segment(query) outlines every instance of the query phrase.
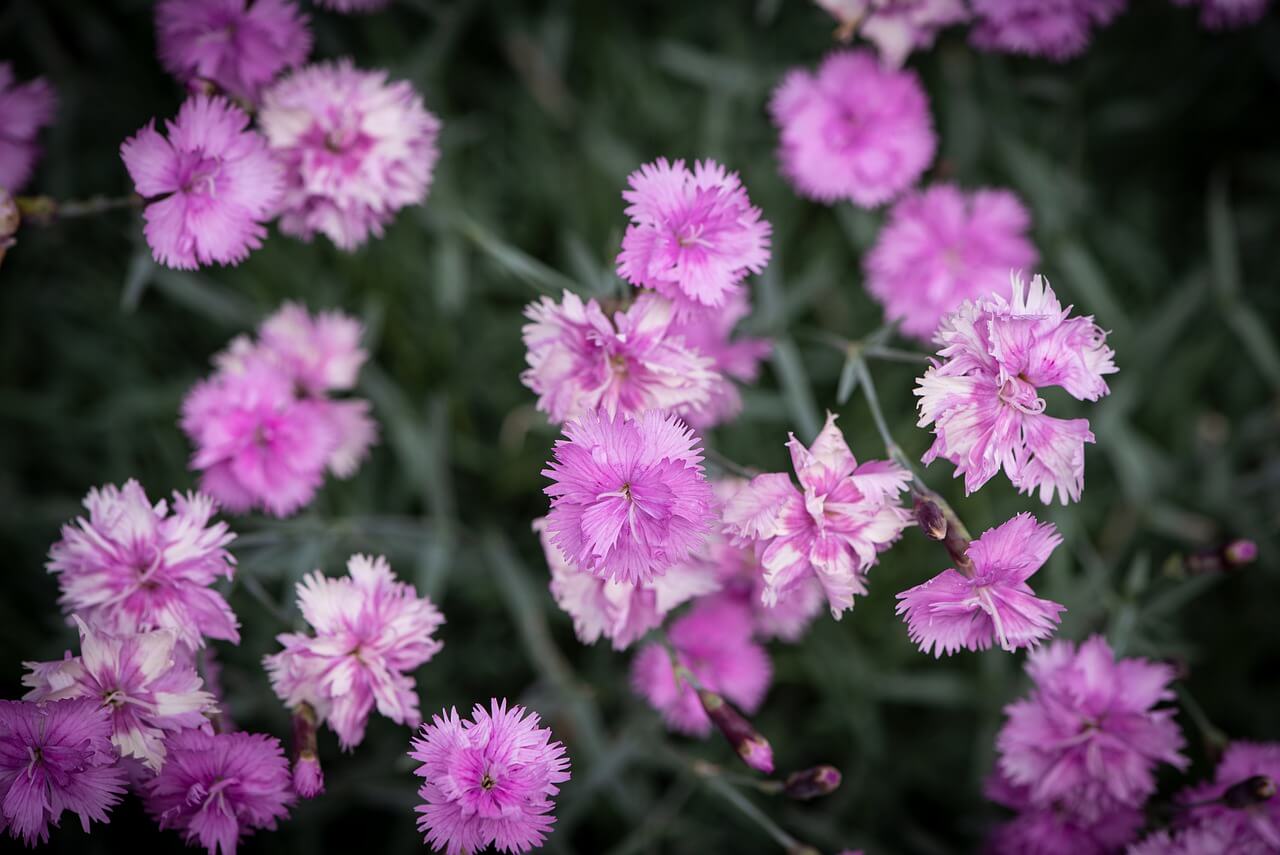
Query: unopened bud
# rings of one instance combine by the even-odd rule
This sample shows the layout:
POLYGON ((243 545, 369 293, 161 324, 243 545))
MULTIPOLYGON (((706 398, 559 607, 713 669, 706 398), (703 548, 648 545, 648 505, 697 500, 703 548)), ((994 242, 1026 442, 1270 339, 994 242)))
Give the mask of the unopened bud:
POLYGON ((1276 785, 1273 779, 1265 775, 1255 775, 1238 782, 1227 789, 1224 793, 1221 800, 1224 805, 1237 809, 1241 809, 1265 802, 1275 796, 1277 791, 1276 785))
POLYGON ((840 786, 842 775, 838 769, 829 765, 822 765, 794 772, 784 782, 783 793, 789 797, 797 800, 808 800, 828 795, 840 786))
POLYGON ((1223 572, 1253 563, 1258 557, 1258 547, 1254 541, 1246 539, 1237 539, 1220 546, 1199 550, 1187 556, 1185 562, 1186 570, 1193 575, 1205 575, 1223 572))
POLYGON ((1231 567, 1238 567, 1253 563, 1258 558, 1258 547, 1254 541, 1246 539, 1237 539, 1227 544, 1223 549, 1223 556, 1227 565, 1231 567))
POLYGON ((6 251, 16 243, 14 237, 21 223, 21 214, 17 204, 9 192, 0 187, 0 261, 2 261, 6 251))
POLYGON ((771 746, 765 737, 756 731, 752 724, 719 695, 705 689, 699 689, 698 696, 703 708, 741 758, 749 767, 767 774, 772 773, 774 766, 771 746))
POLYGON ((309 704, 301 703, 294 709, 292 718, 293 744, 293 786, 298 795, 304 798, 312 798, 322 793, 324 789, 324 777, 318 754, 317 737, 317 718, 314 710, 309 704))
POLYGON ((947 535, 948 526, 945 516, 937 504, 921 496, 916 498, 914 505, 915 518, 922 532, 931 539, 937 541, 942 541, 947 535))

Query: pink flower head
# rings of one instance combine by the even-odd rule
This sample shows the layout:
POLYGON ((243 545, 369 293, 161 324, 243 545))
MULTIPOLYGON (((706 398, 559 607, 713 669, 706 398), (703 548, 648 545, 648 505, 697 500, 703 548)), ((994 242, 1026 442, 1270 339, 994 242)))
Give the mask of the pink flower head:
POLYGON ((254 101, 263 87, 285 68, 295 67, 305 61, 312 43, 306 17, 292 0, 162 0, 155 9, 159 58, 166 69, 184 83, 199 78, 210 81, 235 97, 254 101))
POLYGON ((1225 29, 1242 27, 1257 23, 1265 14, 1271 0, 1172 0, 1178 6, 1198 6, 1200 10, 1200 24, 1209 29, 1225 29))
POLYGON ((633 284, 655 290, 682 305, 718 307, 740 289, 741 280, 749 273, 761 273, 769 259, 770 223, 761 219, 760 209, 752 206, 736 172, 732 174, 714 160, 698 161, 691 172, 680 159, 672 163, 663 158, 645 165, 628 177, 630 189, 622 193, 630 220, 617 261, 617 274, 633 284))
POLYGON ((84 831, 88 834, 90 821, 109 822, 108 813, 125 791, 125 772, 117 763, 117 754, 111 743, 111 725, 108 710, 93 700, 69 700, 41 704, 19 701, 0 700, 0 831, 7 830, 12 839, 21 837, 28 847, 48 841, 49 824, 57 825, 64 810, 78 814, 84 831))
POLYGON ((165 741, 174 732, 208 725, 204 713, 216 710, 213 696, 202 688, 202 681, 196 673, 185 650, 177 648, 177 634, 165 628, 116 638, 91 628, 74 615, 80 634, 81 655, 57 661, 23 663, 31 671, 22 680, 30 689, 24 699, 38 701, 91 698, 111 712, 112 740, 123 757, 135 757, 155 772, 164 765, 166 752, 165 741), (177 655, 188 661, 179 663, 177 655))
POLYGON ((833 618, 852 607, 854 594, 866 594, 865 573, 877 561, 877 554, 890 546, 910 521, 910 514, 896 502, 899 493, 905 490, 910 475, 890 461, 871 461, 858 465, 835 422, 835 416, 829 413, 824 428, 808 449, 792 434, 788 443, 800 490, 784 472, 758 475, 729 499, 724 514, 725 530, 743 545, 757 544, 764 573, 763 604, 772 606, 787 598, 805 580, 816 577, 824 589, 833 618))
POLYGON ((537 408, 559 423, 599 409, 611 416, 620 412, 634 416, 649 410, 669 410, 681 412, 710 406, 713 386, 724 381, 714 370, 712 359, 687 347, 681 338, 671 333, 674 312, 673 303, 655 294, 642 294, 627 310, 616 312, 611 321, 594 298, 585 303, 576 295, 566 291, 559 305, 546 296, 525 308, 525 316, 531 321, 522 328, 529 366, 521 375, 522 382, 539 396, 537 408))
POLYGON ((1064 61, 1082 53, 1087 46, 1093 29, 1107 25, 1126 6, 1126 0, 971 0, 974 22, 969 39, 976 46, 984 50, 1044 57, 1057 61, 1064 61))
POLYGON ((553 797, 559 793, 559 785, 570 779, 569 761, 562 743, 552 740, 551 729, 539 727, 539 715, 494 699, 488 710, 476 703, 470 720, 459 718, 456 708, 434 716, 413 741, 409 756, 422 764, 414 772, 425 780, 418 793, 424 803, 417 807, 419 829, 432 849, 454 855, 477 852, 491 845, 501 852, 523 853, 541 845, 555 821, 553 797))
POLYGON ((566 439, 556 441, 553 460, 542 473, 554 482, 543 490, 552 499, 546 525, 549 538, 569 563, 604 579, 643 584, 687 559, 705 540, 712 523, 714 498, 704 473, 698 437, 675 417, 651 410, 637 417, 589 412, 564 426, 566 439))
POLYGON ((714 310, 685 311, 676 317, 667 331, 667 338, 673 341, 682 339, 686 348, 711 360, 712 375, 706 402, 687 402, 678 407, 679 414, 695 429, 704 430, 729 421, 742 410, 742 401, 735 382, 752 383, 758 378, 761 361, 772 351, 772 340, 750 337, 734 338, 734 327, 751 312, 746 289, 739 289, 728 296, 724 305, 714 310))
POLYGON ((80 613, 91 624, 120 635, 156 629, 172 629, 180 643, 194 648, 203 644, 205 637, 239 643, 238 620, 223 596, 209 586, 219 577, 231 578, 236 561, 225 548, 235 537, 224 522, 210 523, 215 507, 213 500, 200 493, 175 494, 172 510, 161 500, 153 505, 138 482, 131 479, 118 489, 114 484, 90 490, 83 503, 89 515, 62 527, 61 539, 51 547, 47 569, 58 575, 63 611, 80 613))
POLYGON ((1175 676, 1173 667, 1139 658, 1116 659, 1105 639, 1096 635, 1078 646, 1065 640, 1029 653, 1027 671, 1036 685, 1029 696, 1005 707, 1006 722, 997 737, 1000 773, 1014 786, 1027 787, 1029 804, 1040 808, 1057 804, 1089 821, 1117 806, 1140 807, 1155 789, 1154 766, 1163 762, 1182 769, 1188 762, 1180 752, 1184 742, 1171 709, 1156 706, 1175 697, 1168 686, 1175 676))
POLYGON ((1034 645, 1053 632, 1064 606, 1036 597, 1026 581, 1039 569, 1062 540, 1052 524, 1040 524, 1029 513, 1022 513, 996 528, 985 531, 966 551, 973 565, 972 576, 951 568, 920 585, 898 594, 897 614, 905 615, 911 639, 920 646, 922 652, 940 657, 944 652, 950 655, 962 647, 973 651, 990 648, 994 640, 1006 651, 1034 645))
POLYGON ((300 303, 287 302, 260 325, 258 335, 262 348, 284 367, 295 382, 311 395, 320 395, 329 391, 352 389, 356 383, 360 369, 369 355, 360 346, 363 330, 361 323, 353 317, 338 311, 319 312, 313 315, 300 303))
POLYGON ((187 844, 203 846, 210 855, 235 855, 239 840, 260 828, 274 830, 277 820, 287 817, 289 806, 296 800, 290 786, 289 768, 278 739, 263 734, 240 732, 213 734, 188 729, 169 739, 169 759, 159 774, 143 785, 142 793, 147 809, 157 819, 160 828, 180 830, 187 844))
POLYGON ((1019 813, 1015 818, 996 827, 988 839, 986 849, 991 855, 1112 855, 1134 840, 1144 821, 1142 810, 1134 807, 1118 806, 1094 818, 1086 819, 1060 806, 1040 807, 1033 805, 1029 799, 1028 788, 1012 784, 997 773, 987 785, 987 797, 1019 813))
POLYGON ((336 12, 344 14, 365 13, 374 11, 386 6, 391 0, 316 0, 317 5, 324 7, 336 12))
POLYGON ((35 139, 39 131, 52 122, 57 104, 54 89, 41 77, 16 86, 12 66, 7 62, 0 62, 0 188, 16 196, 31 177, 39 152, 35 139))
MULTIPOLYGON (((749 715, 759 709, 771 680, 771 665, 766 651, 752 640, 752 620, 748 609, 723 597, 698 601, 689 612, 671 625, 669 638, 681 666, 691 672, 702 687, 725 698, 749 715)), ((659 644, 648 644, 638 652, 632 664, 631 680, 633 688, 661 713, 668 727, 677 732, 704 737, 710 733, 712 725, 694 687, 675 673, 668 650, 659 644)))
POLYGON ((1064 309, 1045 280, 1038 274, 1028 286, 1016 272, 1012 277, 1012 298, 1008 301, 997 295, 965 303, 944 318, 935 336, 941 359, 918 380, 920 427, 934 425, 935 441, 922 459, 928 464, 940 456, 956 464, 956 476, 964 475, 966 494, 977 490, 1002 468, 1015 487, 1026 494, 1038 489, 1041 502, 1050 503, 1057 491, 1063 503, 1078 500, 1083 487, 1084 443, 1095 441, 1087 419, 1065 420, 1046 415, 1046 401, 1037 394, 1041 387, 1060 386, 1075 399, 1094 401, 1110 392, 1102 376, 1115 372, 1114 353, 1105 343, 1106 333, 1094 323, 1092 316, 1070 317, 1071 307, 1064 309))
POLYGON ((1223 754, 1212 781, 1189 788, 1178 796, 1178 801, 1187 807, 1181 817, 1187 822, 1218 830, 1219 834, 1235 842, 1242 849, 1251 846, 1261 851, 1280 851, 1280 797, 1273 796, 1244 805, 1232 804, 1230 799, 1223 799, 1229 790, 1256 776, 1266 777, 1274 786, 1280 786, 1280 743, 1233 742, 1223 754))
POLYGON ((892 208, 889 219, 864 262, 867 290, 884 306, 887 319, 900 321, 902 331, 923 340, 930 340, 943 316, 957 309, 964 300, 978 300, 1003 287, 1010 270, 1028 268, 1038 260, 1036 250, 1027 238, 1031 217, 1015 195, 1005 190, 979 190, 968 194, 953 185, 942 184, 903 197, 892 208))
POLYGON ((966 21, 969 16, 963 0, 816 0, 817 4, 841 23, 840 33, 846 40, 855 30, 864 38, 875 45, 883 62, 893 68, 900 68, 913 50, 932 47, 938 32, 943 28, 966 21))
POLYGON ((425 201, 438 155, 439 120, 425 109, 421 98, 406 81, 388 82, 385 71, 359 71, 347 59, 336 63, 316 63, 289 74, 265 91, 258 121, 275 155, 285 168, 285 190, 280 219, 280 230, 308 241, 321 232, 342 250, 354 250, 372 234, 380 237, 399 209, 425 201))
POLYGON ((444 645, 433 636, 445 619, 427 597, 419 597, 411 585, 397 581, 385 558, 353 555, 348 562, 348 577, 328 578, 317 570, 297 585, 298 605, 315 636, 287 633, 276 636, 285 649, 263 659, 277 695, 289 706, 307 702, 338 736, 343 749, 355 748, 363 739, 369 715, 374 708, 398 724, 418 725, 421 720, 412 672, 432 658, 444 645))
POLYGON ((203 264, 235 265, 244 260, 266 235, 264 222, 274 215, 281 196, 282 172, 270 155, 262 136, 248 128, 249 117, 225 98, 196 95, 183 103, 176 119, 166 123, 168 139, 158 133, 153 120, 121 145, 121 156, 139 194, 147 198, 145 236, 156 261, 171 268, 194 269, 203 264))
POLYGON ((1205 824, 1179 830, 1163 830, 1155 832, 1125 850, 1127 855, 1227 855, 1274 855, 1278 847, 1263 843, 1254 837, 1238 838, 1230 827, 1212 824, 1205 824))
POLYGON ((774 122, 780 129, 780 156, 783 173, 802 195, 828 204, 844 198, 869 209, 889 201, 911 186, 932 162, 937 145, 925 93, 915 72, 884 67, 869 50, 845 50, 828 55, 815 75, 800 69, 790 71, 774 93, 769 106, 774 122))

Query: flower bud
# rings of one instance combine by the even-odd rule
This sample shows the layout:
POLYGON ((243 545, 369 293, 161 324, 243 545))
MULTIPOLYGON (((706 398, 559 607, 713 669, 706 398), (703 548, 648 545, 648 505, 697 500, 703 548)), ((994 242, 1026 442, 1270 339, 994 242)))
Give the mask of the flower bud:
POLYGON ((795 772, 788 776, 784 783, 783 792, 790 798, 800 800, 808 800, 828 795, 840 786, 842 775, 838 769, 829 765, 822 765, 795 772))
POLYGON ((21 223, 21 214, 16 202, 7 190, 0 188, 0 261, 2 261, 5 253, 16 242, 14 237, 21 223))
POLYGON ((1185 560, 1185 569, 1193 575, 1204 575, 1224 572, 1251 564, 1258 558, 1258 547, 1254 541, 1246 539, 1236 539, 1223 545, 1199 550, 1187 556, 1185 560))
POLYGON ((771 746, 765 738, 757 732, 751 723, 719 695, 704 689, 698 689, 698 696, 703 708, 745 763, 752 768, 767 774, 772 773, 774 766, 771 746))
POLYGON ((1254 541, 1246 539, 1237 539, 1227 544, 1223 549, 1223 557, 1228 567, 1238 567, 1253 563, 1258 558, 1258 547, 1254 541))
POLYGON ((1276 784, 1268 775, 1255 775, 1238 782, 1227 789, 1224 793, 1221 800, 1223 804, 1230 808, 1241 809, 1265 802, 1274 797, 1277 791, 1276 784))
POLYGON ((941 541, 946 537, 948 526, 945 516, 937 504, 922 496, 918 496, 915 500, 914 506, 915 518, 922 532, 932 540, 941 541))
POLYGON ((324 792, 324 782, 323 771, 319 761, 317 741, 317 718, 314 710, 309 704, 301 703, 294 709, 292 719, 293 747, 293 783, 295 791, 303 798, 312 798, 324 792))

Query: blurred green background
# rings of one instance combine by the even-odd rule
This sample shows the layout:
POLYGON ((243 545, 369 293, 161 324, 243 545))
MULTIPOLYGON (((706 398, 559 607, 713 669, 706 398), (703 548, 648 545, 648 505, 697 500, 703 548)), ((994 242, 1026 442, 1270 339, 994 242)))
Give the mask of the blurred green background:
MULTIPOLYGON (((383 428, 383 440, 351 482, 333 482, 295 519, 233 518, 240 571, 229 596, 245 627, 241 647, 220 646, 230 713, 242 727, 287 735, 287 720, 258 662, 295 612, 291 585, 314 566, 338 574, 351 551, 378 551, 445 610, 444 652, 416 674, 424 712, 503 695, 539 710, 568 747, 574 765, 548 853, 769 853, 781 850, 722 797, 668 758, 667 749, 731 765, 725 745, 670 738, 627 687, 628 655, 580 645, 546 591, 547 570, 528 524, 546 508, 539 471, 555 436, 520 383, 522 306, 542 292, 614 293, 612 263, 624 224, 620 194, 628 171, 655 157, 716 157, 738 171, 774 229, 774 260, 755 285, 753 331, 778 337, 777 353, 738 421, 707 438, 725 457, 766 470, 784 470, 786 431, 811 439, 823 407, 835 409, 858 457, 884 456, 862 397, 835 405, 842 354, 820 343, 821 331, 856 339, 880 326, 880 312, 861 288, 860 264, 883 215, 800 201, 778 177, 765 101, 786 67, 815 64, 831 46, 832 21, 807 2, 512 2, 491 0, 398 0, 388 11, 358 18, 312 10, 317 59, 347 55, 412 81, 444 123, 442 156, 427 206, 403 212, 386 236, 350 254, 276 235, 241 267, 180 274, 153 266, 132 212, 23 230, 0 270, 0 532, 5 567, 0 609, 0 692, 20 696, 21 659, 57 658, 71 642, 43 556, 90 486, 137 476, 154 498, 194 486, 176 410, 215 352, 287 298, 362 316, 373 357, 359 384, 383 428)), ((924 75, 942 144, 929 179, 1011 187, 1032 207, 1042 267, 1062 298, 1110 329, 1120 368, 1110 397, 1095 406, 1050 402, 1093 420, 1083 502, 1064 510, 1017 496, 1002 477, 965 500, 942 462, 925 472, 976 533, 1026 509, 1055 522, 1067 537, 1037 581, 1039 593, 1068 605, 1061 638, 1103 631, 1122 652, 1178 659, 1206 718, 1231 737, 1280 740, 1280 349, 1280 17, 1235 34, 1203 33, 1191 12, 1161 0, 1136 0, 1083 58, 1065 65, 975 53, 956 29, 910 63, 924 75), (1166 570, 1178 555, 1240 535, 1259 541, 1261 561, 1230 576, 1175 577, 1166 570)), ((823 616, 800 645, 773 645, 776 680, 758 720, 784 770, 830 761, 846 773, 842 789, 805 805, 749 796, 782 826, 823 852, 934 853, 973 851, 999 812, 980 795, 1003 705, 1026 689, 1019 656, 994 652, 935 661, 916 652, 893 612, 893 595, 948 566, 943 552, 911 531, 872 573, 872 593, 838 624, 823 616)), ((156 62, 150 3, 133 0, 10 0, 0 8, 0 57, 54 82, 62 101, 33 190, 67 198, 129 190, 117 145, 153 116, 172 117, 183 96, 156 62)), ((365 745, 345 757, 328 731, 321 736, 329 793, 299 807, 278 832, 251 837, 245 852, 420 852, 407 730, 374 716, 365 745)), ((179 851, 177 834, 155 832, 132 797, 87 839, 69 819, 50 845, 61 852, 179 851)), ((874 363, 873 372, 896 438, 915 457, 930 439, 913 425, 913 366, 874 363)), ((1195 775, 1208 764, 1198 723, 1183 711, 1195 775)))

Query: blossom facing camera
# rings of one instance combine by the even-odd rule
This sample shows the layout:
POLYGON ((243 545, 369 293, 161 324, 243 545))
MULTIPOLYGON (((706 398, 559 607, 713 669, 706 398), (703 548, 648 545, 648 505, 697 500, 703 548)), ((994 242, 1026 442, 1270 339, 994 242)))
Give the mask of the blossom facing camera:
POLYGON ((0 188, 16 196, 30 179, 39 155, 36 137, 41 129, 52 123, 57 105, 57 100, 54 90, 46 80, 39 78, 17 85, 11 63, 0 61, 0 115, 3 119, 0 128, 0 188))
POLYGON ((1127 6, 1127 0, 971 0, 974 23, 970 33, 970 43, 983 50, 1043 57, 1060 62, 1080 55, 1088 45, 1093 31, 1110 23, 1127 6))

